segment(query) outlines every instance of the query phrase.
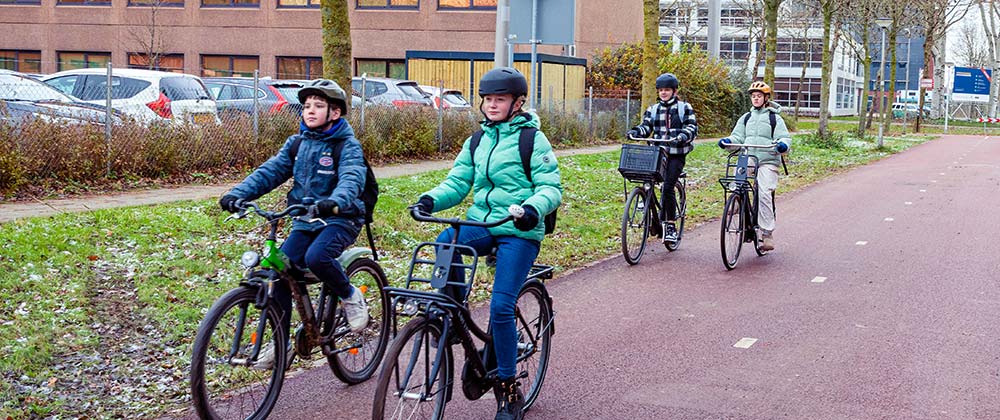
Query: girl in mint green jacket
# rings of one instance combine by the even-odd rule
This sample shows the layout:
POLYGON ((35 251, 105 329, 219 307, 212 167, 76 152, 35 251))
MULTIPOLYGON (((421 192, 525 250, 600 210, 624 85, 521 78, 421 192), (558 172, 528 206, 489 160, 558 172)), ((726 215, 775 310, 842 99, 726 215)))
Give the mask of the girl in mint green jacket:
MULTIPOLYGON (((481 125, 483 132, 472 154, 473 136, 466 141, 446 179, 434 189, 424 193, 413 207, 426 213, 448 209, 462 202, 469 192, 473 192, 473 205, 467 211, 467 219, 485 222, 493 222, 507 217, 510 204, 520 205, 525 209, 522 217, 494 228, 463 227, 456 242, 471 247, 484 256, 496 247, 496 270, 490 307, 493 340, 498 366, 498 382, 494 389, 498 404, 497 419, 520 419, 523 414, 523 397, 516 379, 517 336, 514 313, 517 295, 538 254, 545 230, 542 218, 556 209, 561 203, 562 189, 556 158, 547 137, 540 131, 535 131, 530 163, 522 163, 519 147, 521 129, 539 129, 538 116, 521 110, 527 91, 527 80, 515 68, 501 67, 487 72, 479 83, 479 95, 483 98, 480 109, 486 118, 481 125), (530 176, 524 172, 530 167, 530 176)), ((455 231, 450 227, 439 235, 437 242, 450 242, 455 231)), ((459 277, 452 281, 463 281, 464 270, 454 270, 459 277)))

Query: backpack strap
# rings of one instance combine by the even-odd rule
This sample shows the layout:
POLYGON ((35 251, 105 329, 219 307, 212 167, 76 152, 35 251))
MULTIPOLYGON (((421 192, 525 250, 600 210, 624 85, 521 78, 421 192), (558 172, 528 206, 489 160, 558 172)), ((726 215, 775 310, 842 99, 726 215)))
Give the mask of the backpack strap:
POLYGON ((776 116, 774 112, 768 112, 769 116, 770 123, 771 129, 771 139, 774 140, 774 133, 776 125, 776 116))
POLYGON ((744 126, 746 126, 751 116, 751 112, 747 112, 744 116, 743 118, 743 122, 744 126))
POLYGON ((473 168, 475 165, 474 160, 475 152, 479 145, 484 134, 484 131, 481 129, 476 131, 471 135, 469 148, 470 154, 470 158, 473 168))
POLYGON ((524 172, 529 182, 533 182, 532 178, 531 161, 531 157, 533 153, 535 136, 538 130, 537 128, 530 127, 520 129, 519 143, 518 147, 521 161, 524 172))
POLYGON ((289 150, 291 160, 294 162, 297 156, 302 140, 301 136, 295 136, 292 143, 290 147, 290 152, 289 150))

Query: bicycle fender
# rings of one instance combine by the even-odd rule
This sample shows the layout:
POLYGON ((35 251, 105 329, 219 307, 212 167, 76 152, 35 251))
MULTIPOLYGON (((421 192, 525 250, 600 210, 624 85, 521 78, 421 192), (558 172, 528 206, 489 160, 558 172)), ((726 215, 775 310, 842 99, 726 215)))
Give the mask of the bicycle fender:
POLYGON ((364 247, 353 247, 344 251, 341 256, 336 259, 341 265, 345 269, 351 265, 355 260, 373 255, 371 249, 364 247))
POLYGON ((525 282, 525 285, 532 283, 537 283, 542 286, 540 288, 544 294, 544 298, 549 304, 549 319, 550 327, 553 337, 556 333, 555 322, 555 313, 553 300, 547 289, 544 285, 544 283, 537 279, 532 279, 525 282))

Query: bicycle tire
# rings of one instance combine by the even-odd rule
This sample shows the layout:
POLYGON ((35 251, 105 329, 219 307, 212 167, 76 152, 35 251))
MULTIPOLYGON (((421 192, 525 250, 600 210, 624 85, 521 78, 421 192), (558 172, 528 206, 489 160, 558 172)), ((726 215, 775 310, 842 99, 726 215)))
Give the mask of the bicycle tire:
POLYGON ((518 376, 526 374, 526 385, 524 395, 525 401, 523 411, 527 412, 537 399, 544 381, 549 361, 551 347, 552 327, 552 308, 548 293, 544 286, 540 282, 532 281, 526 283, 520 291, 516 308, 516 313, 518 329, 518 376))
POLYGON ((679 247, 683 234, 686 215, 686 193, 685 186, 679 179, 674 185, 676 202, 675 213, 676 217, 675 226, 677 230, 677 240, 672 242, 668 241, 664 242, 666 249, 671 252, 676 251, 679 247))
POLYGON ((430 344, 429 340, 438 340, 442 333, 441 322, 431 320, 421 315, 414 318, 399 331, 389 349, 378 377, 372 411, 372 420, 381 420, 387 418, 396 419, 403 418, 396 414, 409 413, 408 419, 429 419, 438 420, 443 418, 448 395, 448 383, 452 377, 452 362, 450 348, 446 346, 435 349, 430 344), (403 385, 400 376, 409 371, 416 375, 424 374, 428 376, 438 352, 443 352, 442 365, 438 373, 438 377, 426 392, 419 387, 427 386, 428 378, 414 382, 412 377, 403 385), (426 402, 431 402, 431 407, 418 407, 426 402), (410 382, 416 384, 411 387, 410 382), (420 391, 414 393, 415 388, 420 391))
POLYGON ((199 417, 205 419, 265 419, 271 411, 280 393, 287 365, 283 363, 271 363, 270 371, 260 368, 248 360, 257 339, 257 327, 262 315, 266 321, 263 339, 271 345, 274 352, 274 360, 285 360, 288 336, 282 332, 279 320, 281 311, 275 302, 268 302, 262 312, 255 307, 257 289, 253 287, 240 287, 227 292, 213 304, 199 326, 193 345, 190 377, 192 401, 199 417), (267 385, 254 386, 245 378, 255 376, 267 385), (227 332, 223 326, 232 327, 234 337, 218 336, 227 332), (241 321, 244 326, 242 334, 237 334, 241 321), (247 315, 259 313, 254 317, 247 322, 247 315), (232 363, 242 357, 243 363, 232 363), (235 354, 230 355, 234 347, 238 348, 235 354), (231 309, 239 310, 233 315, 231 309), (234 338, 239 344, 234 346, 234 338))
POLYGON ((636 186, 629 194, 625 204, 621 225, 621 239, 623 256, 628 264, 633 265, 637 264, 641 258, 645 248, 649 233, 650 194, 640 186, 636 186), (644 205, 640 208, 640 203, 644 205))
POLYGON ((335 296, 330 296, 327 307, 335 311, 333 323, 336 327, 344 326, 345 332, 337 335, 335 339, 335 347, 339 349, 343 347, 361 345, 345 351, 341 351, 327 356, 329 366, 337 378, 348 384, 358 384, 371 378, 378 368, 389 342, 389 325, 390 317, 387 310, 391 310, 388 295, 385 289, 388 285, 386 275, 378 263, 368 258, 361 258, 352 262, 345 271, 352 285, 362 290, 365 294, 369 308, 370 320, 367 328, 359 333, 350 332, 339 306, 330 305, 336 302, 335 296))
POLYGON ((721 224, 720 247, 724 264, 728 271, 735 268, 737 264, 744 237, 745 221, 743 215, 744 211, 742 207, 744 203, 740 194, 736 193, 729 195, 725 204, 721 224))

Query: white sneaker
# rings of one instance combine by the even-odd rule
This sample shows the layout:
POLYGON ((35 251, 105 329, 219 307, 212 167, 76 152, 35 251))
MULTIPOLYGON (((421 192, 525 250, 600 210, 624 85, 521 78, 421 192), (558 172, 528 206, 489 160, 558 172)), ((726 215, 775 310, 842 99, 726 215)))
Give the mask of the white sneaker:
POLYGON ((253 368, 260 370, 272 370, 274 366, 274 362, 275 356, 274 347, 272 343, 266 343, 258 355, 257 361, 254 363, 253 368))
POLYGON ((342 305, 349 325, 352 331, 356 333, 362 331, 367 326, 369 319, 368 307, 363 294, 357 287, 351 286, 352 290, 351 296, 346 299, 341 299, 342 305))

